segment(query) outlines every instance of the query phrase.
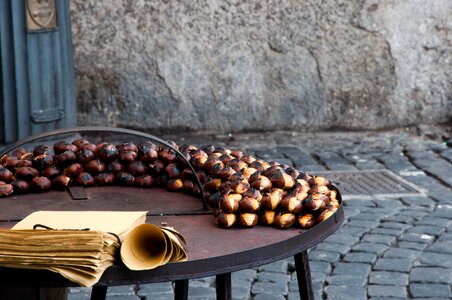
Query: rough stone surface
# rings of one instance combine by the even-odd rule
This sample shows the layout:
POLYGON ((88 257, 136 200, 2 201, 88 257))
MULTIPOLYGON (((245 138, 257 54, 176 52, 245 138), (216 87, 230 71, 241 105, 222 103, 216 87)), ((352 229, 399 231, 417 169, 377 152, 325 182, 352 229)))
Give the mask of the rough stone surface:
POLYGON ((175 130, 180 129, 225 131, 283 129, 317 129, 333 127, 377 129, 423 122, 430 123, 444 122, 451 117, 451 57, 452 49, 449 18, 452 2, 448 0, 427 1, 387 0, 376 2, 372 0, 308 1, 181 1, 114 1, 76 0, 70 2, 71 8, 79 123, 131 127, 149 130, 175 130))

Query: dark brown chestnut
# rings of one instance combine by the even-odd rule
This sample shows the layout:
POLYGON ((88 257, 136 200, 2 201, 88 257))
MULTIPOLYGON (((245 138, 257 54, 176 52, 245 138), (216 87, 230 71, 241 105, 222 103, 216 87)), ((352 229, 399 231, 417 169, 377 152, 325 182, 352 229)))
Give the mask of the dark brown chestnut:
POLYGON ((257 199, 251 198, 242 198, 239 202, 239 208, 240 212, 244 213, 249 212, 254 212, 258 211, 261 205, 259 201, 257 199))
MULTIPOLYGON (((59 154, 54 158, 55 164, 61 167, 64 167, 69 165, 75 162, 76 160, 76 155, 73 151, 69 150, 67 150, 60 154, 59 154)), ((49 165, 45 166, 48 167, 48 166, 49 165)))
POLYGON ((107 163, 111 162, 117 158, 119 153, 118 149, 112 144, 111 143, 107 143, 99 147, 98 154, 97 154, 99 158, 103 161, 107 163))
POLYGON ((260 191, 263 191, 268 190, 272 187, 272 183, 271 182, 267 177, 260 175, 258 178, 251 183, 251 187, 252 187, 260 191))
POLYGON ((50 179, 54 179, 57 176, 61 174, 61 170, 57 167, 52 166, 54 167, 49 167, 43 170, 42 172, 42 176, 44 176, 50 179))
POLYGON ((107 171, 112 173, 115 174, 116 174, 124 170, 124 167, 119 160, 114 160, 114 161, 107 165, 107 171))
POLYGON ((75 153, 79 150, 77 146, 73 144, 68 143, 64 141, 59 141, 54 144, 53 147, 55 154, 60 154, 68 150, 69 150, 75 153))
POLYGON ((233 213, 237 211, 239 207, 239 202, 242 198, 242 196, 238 194, 227 194, 225 195, 221 195, 220 198, 219 205, 221 210, 227 213, 233 213))
POLYGON ((256 189, 252 188, 248 189, 243 195, 244 198, 252 198, 258 200, 260 203, 263 197, 260 191, 256 189))
POLYGON ((166 165, 162 160, 158 159, 154 161, 156 162, 149 165, 150 171, 152 174, 153 175, 155 176, 161 173, 165 170, 166 166, 166 165))
POLYGON ((172 163, 176 161, 177 156, 176 152, 169 148, 165 148, 158 152, 158 157, 167 164, 172 163))
POLYGON ((170 163, 170 164, 166 166, 165 171, 169 178, 180 178, 181 176, 181 171, 177 164, 173 163, 170 163))
POLYGON ((119 152, 127 151, 131 151, 137 153, 138 151, 138 147, 133 143, 129 142, 125 142, 116 146, 119 152))
POLYGON ((272 166, 270 167, 264 171, 263 170, 262 175, 267 176, 265 177, 269 177, 271 176, 275 173, 283 169, 281 168, 283 167, 277 166, 272 166))
POLYGON ((119 153, 119 157, 118 157, 121 162, 126 163, 132 162, 136 160, 138 153, 130 150, 125 150, 120 152, 119 153))
POLYGON ((329 199, 328 197, 323 195, 319 196, 318 195, 320 194, 313 194, 305 199, 303 202, 304 207, 310 210, 315 211, 320 211, 326 208, 327 204, 327 202, 329 199))
POLYGON ((243 152, 239 150, 231 150, 231 151, 230 155, 235 157, 236 158, 240 159, 243 155, 243 152))
POLYGON ((6 183, 10 183, 14 178, 13 174, 8 168, 0 166, 0 181, 2 181, 6 183))
POLYGON ((229 167, 230 167, 236 171, 237 172, 238 172, 244 168, 248 167, 248 165, 244 162, 236 158, 235 158, 231 160, 225 165, 229 167))
POLYGON ((17 168, 26 167, 32 167, 32 161, 30 160, 25 160, 21 159, 17 161, 16 166, 17 168))
POLYGON ((89 161, 85 166, 85 170, 93 175, 96 175, 105 171, 106 168, 104 162, 98 159, 96 159, 89 161))
POLYGON ((242 180, 235 180, 231 181, 231 185, 230 186, 233 190, 236 193, 240 194, 244 194, 250 187, 250 185, 246 179, 242 180))
POLYGON ((76 155, 76 161, 84 165, 91 161, 95 158, 94 152, 88 149, 81 149, 76 155))
POLYGON ((333 215, 337 210, 337 208, 330 206, 329 206, 319 214, 316 218, 316 224, 320 223, 324 221, 333 215))
POLYGON ((102 173, 95 176, 94 180, 97 185, 102 186, 108 186, 113 184, 115 180, 115 177, 113 173, 102 173))
POLYGON ((278 170, 273 172, 269 178, 271 182, 273 187, 288 189, 292 188, 295 184, 295 180, 281 169, 278 170))
POLYGON ((29 181, 36 177, 37 177, 41 174, 40 173, 37 169, 30 167, 20 167, 22 168, 18 168, 15 173, 15 177, 18 179, 29 181))
MULTIPOLYGON (((32 163, 33 167, 34 167, 39 170, 42 170, 53 165, 54 163, 54 159, 53 155, 46 153, 33 157, 32 163)), ((75 156, 74 154, 74 158, 75 160, 75 156)))
POLYGON ((169 178, 166 184, 166 188, 170 191, 178 191, 182 190, 183 186, 183 183, 181 179, 177 179, 171 178, 170 180, 169 178))
POLYGON ((65 175, 59 175, 53 179, 53 186, 58 189, 62 189, 67 188, 70 184, 72 180, 71 178, 65 175))
POLYGON ((183 180, 183 189, 184 191, 189 193, 193 191, 194 185, 194 183, 192 179, 188 178, 184 179, 183 180))
POLYGON ((91 151, 96 155, 97 152, 96 151, 97 147, 96 144, 89 143, 87 144, 81 145, 79 149, 82 150, 89 150, 91 151))
POLYGON ((9 158, 7 162, 3 164, 3 166, 13 172, 17 169, 17 166, 20 161, 19 159, 15 158, 9 158))
POLYGON ((83 170, 83 166, 81 164, 77 163, 74 163, 68 166, 63 170, 63 174, 69 177, 74 178, 78 176, 83 170))
POLYGON ((76 183, 81 186, 86 187, 93 186, 95 185, 95 181, 93 177, 90 173, 86 172, 83 172, 79 173, 75 180, 76 183))
MULTIPOLYGON (((14 149, 11 153, 11 155, 17 158, 21 158, 24 154, 29 153, 25 148, 18 148, 14 149)), ((32 156, 32 153, 31 154, 32 156)))
POLYGON ((196 157, 192 157, 190 160, 191 165, 193 166, 195 170, 202 170, 204 165, 207 160, 208 159, 204 156, 198 156, 196 157))
POLYGON ((264 212, 259 218, 259 223, 263 225, 271 225, 274 223, 275 215, 276 215, 275 211, 264 211, 264 212))
POLYGON ((35 156, 35 157, 40 155, 48 153, 50 151, 49 146, 45 145, 38 145, 34 148, 33 152, 33 156, 35 156))
POLYGON ((280 209, 286 212, 288 212, 296 215, 302 212, 303 206, 303 202, 297 199, 296 197, 292 196, 285 196, 287 197, 283 198, 280 204, 280 209))
POLYGON ((229 177, 235 173, 236 173, 236 171, 230 167, 225 167, 221 169, 220 169, 216 175, 216 176, 225 181, 226 179, 227 181, 229 177))
POLYGON ((157 148, 154 144, 149 142, 149 143, 144 144, 140 145, 140 146, 138 150, 138 159, 147 164, 154 162, 157 159, 158 155, 157 148))
POLYGON ((222 161, 224 165, 226 165, 232 160, 236 158, 231 155, 227 154, 224 154, 219 157, 218 156, 218 160, 222 161))
POLYGON ((183 153, 190 153, 195 151, 198 150, 198 147, 195 146, 190 144, 184 144, 179 147, 179 151, 183 153))
POLYGON ((148 175, 141 175, 143 176, 136 177, 134 181, 134 184, 136 187, 145 188, 153 187, 155 184, 154 178, 152 176, 148 175))
POLYGON ((16 194, 24 194, 29 192, 30 190, 30 186, 28 182, 24 180, 20 180, 16 179, 12 181, 11 184, 13 187, 15 195, 16 194))
POLYGON ((209 174, 212 173, 212 169, 213 169, 215 165, 219 165, 219 168, 223 168, 224 166, 224 165, 221 161, 216 158, 213 157, 209 157, 205 162, 203 166, 203 170, 207 173, 209 174))
POLYGON ((126 169, 127 171, 127 172, 131 173, 135 177, 143 175, 146 173, 147 169, 143 162, 139 161, 134 161, 130 163, 129 163, 126 169))
POLYGON ((213 193, 218 191, 222 183, 222 180, 218 178, 212 178, 208 179, 204 186, 204 188, 208 191, 213 193))
POLYGON ((50 190, 52 183, 47 177, 36 177, 32 179, 30 183, 30 190, 34 192, 44 192, 50 190))
POLYGON ((219 192, 215 192, 217 193, 212 193, 207 200, 208 205, 213 208, 219 208, 221 196, 221 193, 219 192))
POLYGON ((283 198, 283 192, 282 190, 277 188, 273 188, 268 192, 264 193, 262 198, 261 203, 264 208, 268 210, 276 210, 279 206, 283 198))
POLYGON ((79 138, 81 139, 77 139, 72 142, 72 144, 76 146, 79 149, 85 149, 85 145, 91 144, 90 143, 90 141, 84 138, 79 138))
POLYGON ((119 186, 132 186, 135 179, 133 175, 127 172, 122 172, 124 171, 120 172, 115 176, 115 179, 119 186))
POLYGON ((202 145, 198 148, 200 149, 209 155, 215 151, 215 146, 211 144, 204 144, 206 145, 202 145))
POLYGON ((257 159, 252 155, 248 154, 244 154, 239 158, 243 161, 249 165, 257 159))

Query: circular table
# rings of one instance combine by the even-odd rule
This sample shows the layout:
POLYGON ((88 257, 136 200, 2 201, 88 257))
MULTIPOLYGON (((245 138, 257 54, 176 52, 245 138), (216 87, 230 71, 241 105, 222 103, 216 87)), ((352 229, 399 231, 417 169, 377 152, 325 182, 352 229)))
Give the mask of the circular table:
MULTIPOLYGON (((127 210, 131 211, 144 210, 148 211, 147 222, 159 225, 164 222, 173 227, 185 236, 188 243, 187 247, 188 261, 184 262, 170 263, 152 270, 142 271, 132 271, 121 265, 108 268, 93 289, 91 299, 105 299, 108 286, 175 281, 175 299, 187 299, 188 291, 188 280, 203 277, 215 275, 217 279, 217 299, 231 299, 231 272, 267 264, 287 257, 294 256, 301 299, 313 299, 307 250, 325 239, 339 228, 345 217, 341 206, 335 214, 323 222, 308 230, 293 228, 283 230, 261 226, 249 229, 234 228, 230 229, 218 229, 214 223, 213 210, 204 210, 201 201, 193 196, 177 193, 173 193, 158 188, 146 189, 119 187, 110 187, 72 188, 68 191, 53 191, 41 194, 28 194, 0 199, 0 227, 9 228, 29 214, 38 210, 127 210)), ((49 271, 0 268, 1 287, 68 287, 76 285, 58 274, 49 271)))

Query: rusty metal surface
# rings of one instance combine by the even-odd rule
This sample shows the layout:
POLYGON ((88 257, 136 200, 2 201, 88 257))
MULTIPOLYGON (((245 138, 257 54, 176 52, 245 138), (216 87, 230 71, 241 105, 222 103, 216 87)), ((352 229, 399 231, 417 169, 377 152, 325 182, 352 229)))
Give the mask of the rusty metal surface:
MULTIPOLYGON (((108 286, 170 281, 203 277, 245 269, 265 264, 294 255, 310 248, 326 238, 340 227, 344 217, 342 207, 333 216, 309 230, 302 230, 295 228, 284 230, 259 226, 252 229, 220 229, 216 227, 212 216, 208 215, 152 216, 148 217, 148 222, 158 224, 165 222, 179 230, 187 239, 188 243, 187 250, 189 260, 185 262, 171 263, 153 270, 139 272, 130 270, 123 266, 115 266, 108 268, 97 285, 108 286)), ((0 276, 7 279, 2 281, 0 285, 7 286, 74 286, 71 282, 58 275, 48 271, 38 271, 0 268, 0 276)))

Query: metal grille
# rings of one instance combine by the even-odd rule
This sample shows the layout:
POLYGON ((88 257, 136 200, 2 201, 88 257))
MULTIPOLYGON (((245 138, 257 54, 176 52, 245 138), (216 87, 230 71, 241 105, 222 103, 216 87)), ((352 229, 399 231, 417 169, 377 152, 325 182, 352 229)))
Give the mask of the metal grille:
POLYGON ((315 172, 314 175, 322 176, 330 180, 335 183, 345 198, 358 198, 369 197, 390 198, 394 198, 406 196, 425 196, 425 191, 421 189, 397 175, 387 170, 368 170, 364 171, 331 171, 315 172))

